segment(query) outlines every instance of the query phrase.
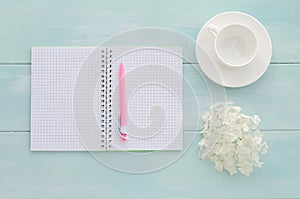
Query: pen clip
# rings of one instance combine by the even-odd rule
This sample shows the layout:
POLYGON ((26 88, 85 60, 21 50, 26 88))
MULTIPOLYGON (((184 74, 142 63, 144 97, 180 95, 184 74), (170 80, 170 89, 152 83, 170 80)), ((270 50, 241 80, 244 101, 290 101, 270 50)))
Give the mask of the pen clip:
POLYGON ((120 123, 120 114, 119 112, 118 122, 118 126, 117 126, 119 134, 122 140, 125 141, 127 140, 127 133, 126 126, 121 126, 120 123))

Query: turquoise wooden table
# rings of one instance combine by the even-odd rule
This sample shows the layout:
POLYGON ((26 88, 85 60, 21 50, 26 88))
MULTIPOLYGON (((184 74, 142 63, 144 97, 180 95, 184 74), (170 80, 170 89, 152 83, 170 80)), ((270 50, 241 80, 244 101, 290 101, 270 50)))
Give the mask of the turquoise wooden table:
MULTIPOLYGON (((296 0, 285 1, 257 0, 233 0, 223 1, 213 0, 209 1, 199 0, 185 1, 165 0, 140 1, 136 0, 122 1, 111 0, 106 2, 93 0, 89 1, 79 0, 74 1, 58 0, 50 1, 28 0, 0 0, 0 160, 0 198, 125 198, 300 198, 300 192, 300 118, 300 14, 299 10, 300 2, 296 0), (155 172, 137 175, 119 172, 102 165, 86 152, 30 152, 30 46, 89 46, 96 45, 114 34, 131 29, 153 26, 176 30, 195 40, 200 28, 208 19, 219 13, 232 10, 246 12, 261 21, 269 32, 273 43, 273 55, 271 64, 264 76, 252 85, 237 89, 226 89, 226 97, 240 105, 247 114, 257 114, 262 118, 261 127, 270 148, 269 153, 261 158, 265 163, 262 168, 254 170, 250 177, 238 175, 231 177, 226 173, 218 173, 209 161, 199 161, 197 143, 202 136, 198 135, 190 148, 181 158, 167 168, 155 172)), ((184 73, 190 80, 194 89, 198 92, 202 89, 190 63, 184 63, 184 73)), ((193 129, 185 118, 184 133, 193 132, 199 133, 199 129, 193 129)), ((185 107, 188 107, 188 95, 184 95, 185 107)), ((184 118, 191 117, 185 109, 184 118)))

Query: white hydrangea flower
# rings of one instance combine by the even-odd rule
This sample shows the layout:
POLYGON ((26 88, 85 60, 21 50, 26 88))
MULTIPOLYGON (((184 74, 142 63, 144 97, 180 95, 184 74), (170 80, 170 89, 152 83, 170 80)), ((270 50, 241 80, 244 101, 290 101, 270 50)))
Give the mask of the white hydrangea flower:
POLYGON ((260 162, 259 155, 267 153, 268 147, 266 142, 263 142, 263 136, 258 127, 261 119, 256 115, 252 117, 241 113, 241 108, 237 106, 233 106, 233 102, 214 104, 210 106, 208 111, 204 113, 202 117, 204 124, 201 132, 203 137, 198 144, 202 153, 202 158, 208 158, 214 163, 216 170, 220 171, 227 170, 231 176, 239 172, 247 176, 253 171, 253 167, 261 167, 264 162, 260 162))

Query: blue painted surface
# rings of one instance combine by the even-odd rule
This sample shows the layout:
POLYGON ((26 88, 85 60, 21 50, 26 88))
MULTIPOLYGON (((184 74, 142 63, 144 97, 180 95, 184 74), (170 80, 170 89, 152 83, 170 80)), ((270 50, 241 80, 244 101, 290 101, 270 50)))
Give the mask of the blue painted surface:
MULTIPOLYGON (((285 1, 257 0, 249 1, 229 0, 225 2, 197 0, 188 1, 162 1, 156 0, 144 2, 135 0, 123 1, 89 1, 79 0, 71 1, 0 0, 0 148, 0 198, 142 198, 300 198, 300 161, 299 157, 300 151, 300 124, 299 120, 300 110, 300 24, 299 1, 295 0, 285 1), (30 46, 77 46, 96 45, 108 37, 128 29, 152 26, 173 29, 195 39, 200 28, 209 18, 221 12, 231 10, 246 12, 258 18, 266 27, 270 34, 273 44, 272 64, 264 76, 252 85, 242 88, 225 90, 227 99, 235 101, 248 114, 259 114, 262 120, 261 127, 270 148, 270 152, 261 158, 265 163, 263 167, 255 170, 249 178, 239 175, 231 177, 225 173, 217 173, 209 161, 200 161, 197 156, 198 152, 197 143, 201 136, 197 134, 195 141, 184 155, 172 165, 156 172, 138 175, 122 173, 111 169, 98 162, 88 152, 34 153, 29 151, 30 133, 30 46)), ((197 100, 202 101, 200 107, 203 112, 209 103, 208 92, 201 77, 190 64, 184 64, 184 73, 195 93, 197 100)), ((193 94, 189 89, 189 85, 185 83, 184 104, 184 133, 193 133, 196 129, 195 124, 199 119, 199 112, 193 112, 193 94)))

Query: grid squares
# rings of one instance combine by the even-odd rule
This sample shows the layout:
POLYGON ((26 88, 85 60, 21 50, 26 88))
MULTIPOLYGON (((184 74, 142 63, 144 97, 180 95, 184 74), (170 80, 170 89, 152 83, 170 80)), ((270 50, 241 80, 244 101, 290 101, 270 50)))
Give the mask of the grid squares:
MULTIPOLYGON (((95 48, 91 47, 33 47, 32 52, 31 81, 31 151, 82 151, 86 149, 79 136, 75 125, 73 111, 73 91, 77 77, 83 63, 95 48)), ((95 67, 97 66, 97 62, 100 62, 101 57, 99 55, 99 60, 94 60, 95 67)))
POLYGON ((156 48, 152 47, 140 48, 116 48, 111 48, 113 52, 112 61, 112 105, 113 109, 111 117, 113 121, 112 134, 112 148, 109 150, 181 150, 183 147, 183 134, 182 107, 183 93, 182 86, 183 82, 182 67, 182 55, 181 48, 156 48), (119 109, 119 98, 118 77, 119 65, 122 60, 126 73, 127 111, 128 118, 127 119, 128 141, 125 143, 121 140, 117 130, 119 109), (156 111, 155 107, 159 108, 156 111))
POLYGON ((74 114, 72 109, 74 85, 76 81, 82 65, 95 48, 91 47, 41 47, 32 49, 32 72, 31 105, 31 151, 66 151, 105 150, 107 145, 109 150, 181 150, 183 145, 182 120, 182 53, 180 48, 138 48, 102 48, 106 53, 101 52, 88 63, 92 68, 79 82, 87 86, 80 87, 83 101, 81 109, 81 136, 77 132, 74 120, 74 114), (131 138, 126 144, 122 143, 117 131, 118 113, 118 72, 119 58, 124 61, 127 79, 128 114, 129 118, 128 127, 131 138), (90 91, 96 78, 105 79, 92 95, 90 91), (92 124, 91 112, 87 111, 93 109, 97 118, 97 124, 92 124), (153 106, 161 107, 153 112, 153 106), (113 67, 109 68, 110 59, 113 67), (111 74, 111 80, 106 78, 111 74), (94 98, 90 104, 89 98, 94 98), (104 62, 107 67, 102 68, 104 62), (146 127, 152 125, 151 129, 146 127), (111 119, 112 123, 108 123, 111 119), (112 148, 110 144, 112 140, 112 148))

